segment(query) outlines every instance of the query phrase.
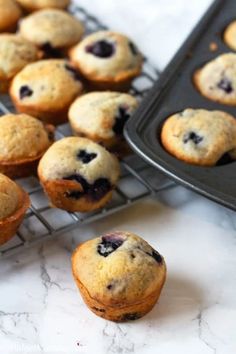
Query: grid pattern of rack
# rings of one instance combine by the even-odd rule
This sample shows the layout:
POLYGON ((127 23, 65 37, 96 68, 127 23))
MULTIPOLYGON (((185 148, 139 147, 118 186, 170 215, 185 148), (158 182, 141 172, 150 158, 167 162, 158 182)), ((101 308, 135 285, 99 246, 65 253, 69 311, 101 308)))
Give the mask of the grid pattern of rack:
MULTIPOLYGON (((71 213, 50 207, 49 202, 42 189, 37 178, 32 176, 28 178, 20 179, 17 182, 29 193, 31 200, 31 206, 27 213, 23 223, 16 236, 6 244, 0 247, 0 259, 19 252, 25 248, 71 230, 79 225, 92 222, 120 210, 145 197, 156 194, 156 193, 169 187, 172 184, 161 175, 135 155, 126 158, 121 161, 122 175, 118 186, 114 192, 112 201, 103 209, 90 213, 71 213)), ((146 58, 142 74, 134 82, 130 91, 134 95, 140 100, 145 96, 159 76, 159 72, 151 66, 146 58)), ((70 11, 85 24, 86 32, 89 33, 107 28, 97 19, 82 8, 77 6, 72 5, 70 11)), ((7 113, 15 111, 11 101, 8 95, 0 95, 0 116, 7 113)), ((56 140, 72 134, 68 124, 60 125, 56 130, 56 140)))

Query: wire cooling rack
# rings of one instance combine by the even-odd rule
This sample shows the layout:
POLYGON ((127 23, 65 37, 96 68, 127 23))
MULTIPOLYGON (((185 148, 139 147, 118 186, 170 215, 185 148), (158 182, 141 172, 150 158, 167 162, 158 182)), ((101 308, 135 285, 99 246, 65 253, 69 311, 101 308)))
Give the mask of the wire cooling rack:
MULTIPOLYGON (((49 202, 42 189, 36 176, 17 180, 18 183, 29 193, 31 200, 31 205, 19 230, 14 238, 4 245, 0 247, 0 258, 7 257, 35 244, 69 231, 82 224, 89 223, 125 208, 143 198, 149 196, 154 195, 158 192, 168 188, 173 184, 162 175, 143 161, 137 155, 131 155, 121 161, 122 175, 118 186, 113 193, 112 201, 103 209, 89 213, 70 213, 59 209, 51 208, 49 202)), ((142 73, 134 82, 130 91, 134 95, 140 100, 143 98, 158 78, 159 72, 145 59, 144 67, 142 73)), ((90 14, 83 8, 73 5, 70 9, 71 13, 78 18, 84 23, 87 34, 98 30, 107 29, 99 20, 90 14)), ((15 111, 14 107, 8 95, 0 95, 0 115, 15 111)), ((60 139, 66 136, 73 135, 68 124, 60 125, 56 130, 56 139, 60 139)))

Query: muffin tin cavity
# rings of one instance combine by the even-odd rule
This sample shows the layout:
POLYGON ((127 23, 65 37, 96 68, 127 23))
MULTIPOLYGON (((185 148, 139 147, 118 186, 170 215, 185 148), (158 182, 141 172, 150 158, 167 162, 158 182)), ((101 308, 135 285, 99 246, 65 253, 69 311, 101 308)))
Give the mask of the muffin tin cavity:
MULTIPOLYGON (((214 167, 205 167, 189 164, 179 160, 167 152, 163 147, 160 140, 160 131, 165 120, 176 112, 180 112, 188 108, 212 111, 216 110, 228 113, 235 117, 235 106, 214 101, 203 96, 196 88, 193 81, 194 74, 206 64, 220 55, 231 52, 222 38, 222 34, 226 27, 232 20, 232 14, 236 12, 236 2, 232 0, 222 1, 216 0, 209 9, 163 73, 160 79, 151 91, 145 102, 128 121, 125 128, 125 135, 131 145, 140 156, 178 182, 226 206, 236 210, 236 186, 234 180, 236 169, 236 163, 231 161, 234 156, 231 151, 225 151, 214 167)), ((217 85, 224 95, 233 95, 234 81, 223 73, 217 85)), ((193 130, 184 139, 198 145, 203 144, 202 136, 193 130)), ((211 125, 208 130, 211 131, 211 125)))

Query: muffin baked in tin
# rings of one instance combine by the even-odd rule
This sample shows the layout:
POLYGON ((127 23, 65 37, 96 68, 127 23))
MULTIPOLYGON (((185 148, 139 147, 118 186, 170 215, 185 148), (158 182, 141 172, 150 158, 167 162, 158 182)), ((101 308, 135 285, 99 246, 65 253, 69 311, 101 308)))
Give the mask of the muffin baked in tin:
POLYGON ((117 183, 120 173, 119 163, 116 157, 110 153, 103 147, 86 138, 74 137, 68 137, 60 140, 53 144, 44 155, 39 163, 38 172, 39 178, 46 193, 54 206, 72 212, 76 211, 83 212, 95 210, 101 208, 111 199, 113 190, 117 183))
POLYGON ((151 310, 157 301, 159 297, 166 278, 166 266, 163 257, 145 241, 136 235, 129 232, 115 231, 88 241, 87 241, 78 246, 72 257, 72 269, 75 281, 85 302, 89 309, 97 315, 106 319, 118 322, 123 321, 135 320, 143 316, 151 310))

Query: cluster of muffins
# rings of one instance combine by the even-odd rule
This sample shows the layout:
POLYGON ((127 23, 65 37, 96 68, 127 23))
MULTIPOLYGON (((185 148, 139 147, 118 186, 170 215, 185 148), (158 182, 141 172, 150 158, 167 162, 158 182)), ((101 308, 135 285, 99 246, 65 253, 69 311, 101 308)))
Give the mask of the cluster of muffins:
MULTIPOLYGON (((103 207, 112 197, 112 192, 118 181, 120 174, 119 161, 115 154, 120 157, 124 150, 123 128, 125 123, 134 112, 138 105, 137 99, 125 92, 130 88, 132 80, 139 75, 142 69, 143 57, 134 43, 125 35, 110 31, 101 31, 85 36, 84 24, 66 11, 70 4, 70 0, 0 0, 0 13, 4 15, 0 19, 0 93, 9 93, 18 114, 8 114, 0 118, 0 170, 3 187, 12 182, 9 192, 14 188, 18 190, 19 198, 12 202, 12 193, 7 197, 2 192, 1 197, 6 213, 0 210, 0 220, 7 220, 17 213, 16 220, 21 221, 30 201, 22 191, 10 178, 14 179, 37 174, 44 189, 50 200, 52 206, 72 212, 87 212, 103 207), (70 123, 74 135, 54 142, 54 127, 67 122, 70 123)), ((7 234, 3 240, 9 240, 7 234)))
MULTIPOLYGON (((163 146, 165 150, 178 159, 188 163, 200 166, 212 166, 236 160, 236 122, 235 117, 230 114, 220 110, 209 111, 205 109, 187 109, 172 115, 166 119, 163 125, 160 138, 163 146)), ((218 104, 229 106, 236 106, 236 53, 232 52, 228 53, 224 53, 215 58, 196 71, 193 76, 193 80, 195 87, 202 96, 218 104)), ((224 32, 223 37, 225 44, 233 50, 236 50, 236 21, 234 21, 227 26, 224 32)))
MULTIPOLYGON (((120 174, 119 160, 115 155, 121 156, 125 145, 123 135, 124 125, 138 106, 137 100, 127 92, 133 79, 141 73, 143 59, 141 53, 133 42, 123 34, 110 31, 100 31, 84 38, 84 27, 82 23, 65 11, 69 4, 70 0, 0 0, 0 45, 0 93, 9 93, 16 109, 19 114, 8 114, 0 117, 0 245, 8 241, 18 229, 30 204, 29 195, 11 179, 38 174, 41 183, 53 206, 72 212, 89 212, 102 207, 112 198, 112 192, 118 181, 120 174), (54 126, 69 121, 74 135, 54 142, 54 126)), ((126 232, 114 232, 81 244, 74 253, 72 261, 73 274, 84 301, 95 314, 113 321, 125 321, 138 319, 150 311, 157 301, 165 281, 166 269, 164 258, 146 242, 136 235, 126 232)))

